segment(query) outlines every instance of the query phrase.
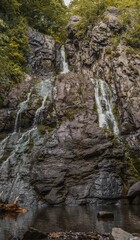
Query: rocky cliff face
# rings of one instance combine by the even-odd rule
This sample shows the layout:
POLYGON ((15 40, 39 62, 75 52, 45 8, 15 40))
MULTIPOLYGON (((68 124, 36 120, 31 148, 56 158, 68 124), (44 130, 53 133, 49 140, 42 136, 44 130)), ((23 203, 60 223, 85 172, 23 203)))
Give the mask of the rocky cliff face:
POLYGON ((69 25, 68 26, 68 39, 66 45, 68 60, 72 70, 76 72, 81 72, 89 76, 89 78, 97 79, 101 79, 108 83, 111 88, 114 95, 116 106, 114 110, 119 126, 120 131, 120 135, 125 139, 129 147, 133 152, 139 156, 140 147, 139 149, 140 123, 140 108, 139 104, 140 100, 140 96, 139 92, 140 88, 140 84, 139 80, 140 70, 139 71, 140 61, 139 52, 127 46, 121 41, 119 36, 125 31, 125 27, 120 19, 120 13, 116 8, 112 7, 105 12, 102 20, 94 27, 89 27, 84 37, 79 42, 76 36, 75 22, 79 21, 79 17, 77 16, 72 17, 69 25))
MULTIPOLYGON (((68 39, 66 43, 66 47, 68 56, 69 63, 71 67, 75 72, 80 71, 84 74, 88 74, 89 78, 102 79, 108 83, 111 87, 114 94, 116 98, 117 108, 120 126, 121 135, 128 135, 135 132, 135 137, 138 136, 139 129, 140 125, 140 112, 139 103, 140 97, 139 92, 140 88, 139 77, 139 70, 140 60, 139 56, 136 52, 132 53, 133 50, 124 45, 121 41, 117 41, 117 37, 123 33, 124 29, 123 23, 119 19, 119 12, 116 8, 112 8, 108 9, 104 14, 103 20, 99 22, 97 26, 88 30, 87 30, 86 34, 82 40, 79 42, 75 35, 76 30, 73 26, 76 20, 77 22, 79 17, 72 17, 71 22, 68 27, 68 39)), ((138 148, 139 144, 136 144, 138 148)))
POLYGON ((72 17, 68 29, 68 39, 65 45, 69 64, 70 72, 64 71, 63 67, 65 66, 61 48, 51 37, 40 34, 30 28, 29 35, 31 50, 29 57, 29 65, 31 69, 31 75, 26 78, 24 82, 10 91, 0 110, 0 129, 1 133, 0 154, 1 171, 0 182, 0 189, 4 191, 4 200, 12 201, 18 194, 22 205, 36 205, 43 202, 49 204, 78 204, 93 203, 97 201, 111 199, 118 199, 126 195, 126 186, 130 185, 139 174, 135 168, 139 165, 140 119, 139 71, 140 59, 136 53, 132 54, 121 42, 114 46, 114 39, 124 31, 122 22, 118 19, 119 12, 115 8, 111 8, 104 14, 104 19, 93 28, 89 28, 81 40, 77 39, 75 23, 80 20, 78 16, 72 17), (116 125, 119 132, 114 131, 116 125))

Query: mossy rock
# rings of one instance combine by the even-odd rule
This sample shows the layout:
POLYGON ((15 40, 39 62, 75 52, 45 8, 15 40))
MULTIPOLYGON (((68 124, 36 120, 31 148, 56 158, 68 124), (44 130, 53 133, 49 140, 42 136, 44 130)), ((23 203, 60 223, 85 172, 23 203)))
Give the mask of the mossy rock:
POLYGON ((140 159, 136 156, 128 149, 127 148, 125 155, 125 157, 128 163, 128 167, 129 167, 132 173, 134 179, 139 180, 140 180, 140 169, 139 171, 140 167, 140 159))
POLYGON ((49 133, 53 131, 54 129, 54 127, 47 125, 38 125, 37 127, 40 134, 43 135, 47 133, 45 132, 49 132, 49 133))
POLYGON ((75 114, 74 110, 70 109, 66 111, 66 115, 65 113, 67 119, 72 120, 73 120, 75 114))
POLYGON ((40 134, 43 135, 45 134, 47 129, 45 125, 38 125, 37 127, 40 134))

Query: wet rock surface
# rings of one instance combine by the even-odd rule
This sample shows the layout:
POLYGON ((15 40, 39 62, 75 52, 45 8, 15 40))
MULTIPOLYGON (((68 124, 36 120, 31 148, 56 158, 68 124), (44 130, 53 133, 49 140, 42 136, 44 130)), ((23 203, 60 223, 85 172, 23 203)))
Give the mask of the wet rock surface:
POLYGON ((90 81, 85 81, 86 77, 80 76, 77 74, 71 73, 66 76, 59 76, 55 83, 57 94, 55 100, 55 105, 56 113, 60 123, 59 127, 53 134, 49 140, 40 150, 41 156, 35 160, 37 164, 42 156, 44 160, 37 165, 35 164, 33 177, 34 179, 33 184, 36 190, 48 204, 59 204, 63 202, 67 204, 76 204, 91 203, 99 199, 106 199, 111 198, 115 199, 123 196, 123 184, 121 178, 117 175, 117 171, 115 167, 118 163, 118 174, 120 170, 119 162, 125 161, 124 154, 120 145, 114 147, 114 144, 107 134, 98 127, 97 116, 93 109, 94 104, 93 91, 93 87, 90 81), (115 156, 112 154, 116 150, 115 156), (82 90, 79 92, 80 86, 82 90), (117 151, 119 155, 117 156, 117 151), (110 173, 108 172, 110 168, 110 173))
POLYGON ((131 186, 128 192, 127 197, 129 201, 130 205, 135 199, 136 198, 138 198, 140 203, 140 181, 137 182, 131 186))
MULTIPOLYGON (((81 71, 86 74, 95 79, 102 79, 110 84, 112 88, 118 102, 117 108, 121 127, 121 133, 126 136, 131 134, 131 138, 135 138, 134 132, 139 135, 140 106, 139 105, 140 100, 139 89, 139 73, 140 59, 138 53, 130 53, 131 49, 118 42, 118 46, 115 48, 113 42, 115 38, 114 31, 120 32, 123 31, 123 23, 119 19, 119 11, 113 7, 108 9, 104 14, 106 21, 102 21, 97 25, 87 31, 85 38, 78 42, 78 48, 75 42, 75 38, 67 40, 66 45, 68 60, 70 65, 74 71, 81 71)), ((130 143, 131 148, 140 144, 130 143)))
POLYGON ((138 173, 134 168, 132 159, 129 151, 136 155, 139 162, 139 144, 140 139, 139 135, 140 119, 139 70, 140 60, 138 55, 134 54, 130 55, 127 51, 127 48, 120 43, 115 50, 111 40, 115 34, 123 32, 123 27, 118 17, 119 13, 114 7, 104 13, 108 20, 99 22, 94 28, 89 28, 83 39, 77 41, 75 34, 76 30, 74 23, 79 21, 79 17, 73 17, 68 28, 68 39, 66 43, 67 56, 71 72, 64 74, 59 73, 53 80, 49 81, 44 85, 45 80, 52 78, 52 71, 56 65, 58 69, 62 65, 60 53, 60 46, 56 44, 52 38, 38 33, 30 28, 29 37, 32 52, 29 56, 29 64, 31 68, 32 75, 25 80, 22 84, 12 90, 4 101, 2 109, 0 109, 0 131, 4 134, 6 130, 12 133, 7 139, 0 143, 0 169, 2 174, 0 176, 0 189, 4 191, 4 200, 12 201, 15 196, 19 195, 21 204, 26 205, 37 205, 44 202, 50 205, 65 204, 82 204, 98 202, 104 200, 121 198, 126 196, 126 187, 135 182, 134 173, 138 178, 138 173), (120 137, 115 136, 113 132, 108 129, 99 128, 97 108, 95 97, 95 86, 91 81, 91 77, 98 80, 101 79, 109 85, 114 96, 113 100, 116 106, 113 110, 117 116, 116 118, 120 127, 120 137), (21 106, 19 103, 26 100, 28 92, 31 92, 30 98, 26 107, 21 113, 18 122, 18 131, 14 132, 15 121, 17 112, 21 106), (43 90, 45 87, 45 95, 43 90))
MULTIPOLYGON (((81 74, 69 73, 66 75, 62 74, 57 77, 55 84, 56 94, 51 103, 49 111, 49 104, 45 115, 42 116, 49 120, 44 125, 44 119, 42 125, 34 126, 29 130, 23 134, 19 133, 15 134, 19 139, 15 149, 9 153, 9 157, 1 166, 2 173, 0 178, 1 188, 4 191, 6 185, 7 192, 4 196, 12 201, 13 196, 19 194, 22 203, 30 204, 42 200, 49 204, 54 205, 63 203, 70 204, 78 204, 93 203, 101 199, 115 199, 124 196, 123 181, 125 181, 126 171, 125 155, 123 145, 114 141, 112 134, 104 131, 98 127, 97 114, 94 110, 95 99, 94 98, 94 89, 92 83, 81 74), (10 180, 12 175, 13 182, 10 180)), ((9 149, 10 139, 7 145, 9 149)))
POLYGON ((139 104, 140 100, 139 87, 140 89, 139 81, 140 71, 139 73, 140 59, 139 55, 137 51, 131 51, 132 49, 125 45, 121 42, 115 43, 116 36, 115 35, 115 31, 119 34, 123 33, 124 29, 123 22, 121 22, 119 17, 120 13, 116 8, 112 7, 104 13, 104 19, 98 23, 98 25, 89 28, 86 33, 84 38, 78 40, 78 46, 76 37, 69 38, 66 43, 67 55, 69 63, 74 72, 81 72, 90 78, 103 80, 111 86, 113 93, 115 98, 116 106, 114 110, 116 115, 119 126, 121 136, 125 139, 127 146, 127 151, 132 151, 132 159, 134 155, 137 157, 135 168, 139 169, 139 144, 140 146, 139 137, 139 133, 140 108, 139 104))

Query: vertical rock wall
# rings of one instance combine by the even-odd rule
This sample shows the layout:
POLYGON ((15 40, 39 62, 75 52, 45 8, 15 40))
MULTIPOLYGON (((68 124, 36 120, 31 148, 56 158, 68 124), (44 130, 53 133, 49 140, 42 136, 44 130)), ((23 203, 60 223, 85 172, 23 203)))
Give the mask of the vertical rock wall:
POLYGON ((31 46, 31 51, 29 54, 29 64, 31 68, 31 76, 27 78, 22 84, 12 90, 7 97, 0 112, 0 121, 1 139, 7 130, 12 132, 9 138, 0 143, 0 150, 2 154, 0 162, 0 166, 2 173, 0 177, 0 189, 5 192, 4 198, 11 201, 18 192, 21 203, 29 205, 33 204, 37 205, 41 202, 54 205, 63 203, 68 204, 82 204, 98 202, 110 199, 118 199, 126 196, 126 186, 130 185, 138 176, 131 153, 135 154, 136 158, 138 162, 140 134, 139 127, 140 116, 139 115, 139 68, 140 61, 138 55, 129 53, 127 49, 121 42, 115 47, 112 42, 117 34, 121 34, 124 29, 122 24, 118 18, 119 13, 116 8, 112 8, 105 13, 106 17, 93 28, 89 28, 81 40, 76 37, 76 28, 74 24, 80 20, 78 16, 72 17, 68 29, 68 39, 66 43, 67 56, 69 64, 70 72, 62 73, 62 58, 60 54, 60 45, 55 43, 52 38, 38 33, 34 30, 30 29, 29 34, 29 38, 31 46), (120 133, 118 139, 110 129, 99 127, 99 123, 97 107, 95 99, 95 89, 91 79, 106 81, 113 95, 114 106, 113 113, 116 117, 120 133), (31 89, 31 96, 26 110, 22 112, 20 124, 21 131, 13 135, 15 121, 20 102, 26 100, 27 94, 31 89), (51 79, 49 87, 44 91, 52 93, 45 98, 40 94, 42 83, 47 79, 51 79), (38 109, 41 116, 35 121, 36 114, 38 109), (53 78, 55 72, 57 76, 53 78))

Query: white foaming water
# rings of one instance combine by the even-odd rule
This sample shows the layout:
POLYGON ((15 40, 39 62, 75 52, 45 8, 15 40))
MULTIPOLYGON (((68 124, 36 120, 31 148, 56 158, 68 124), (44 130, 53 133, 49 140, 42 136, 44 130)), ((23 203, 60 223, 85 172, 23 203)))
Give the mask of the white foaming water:
POLYGON ((14 132, 17 132, 19 130, 20 132, 20 123, 21 113, 25 111, 28 107, 28 104, 30 99, 31 93, 31 91, 30 91, 27 96, 27 99, 19 104, 19 109, 17 113, 15 123, 14 132))
POLYGON ((8 145, 8 149, 9 147, 9 142, 13 141, 15 136, 17 136, 14 134, 19 134, 18 137, 17 143, 15 146, 13 145, 12 155, 6 160, 8 160, 15 155, 18 149, 21 149, 27 146, 28 144, 30 139, 30 135, 32 135, 35 131, 37 135, 37 130, 36 125, 37 123, 41 123, 43 119, 43 111, 45 108, 46 101, 52 100, 52 92, 53 86, 52 82, 54 78, 53 77, 49 77, 51 78, 46 79, 43 81, 42 81, 35 86, 37 91, 38 95, 42 97, 42 103, 40 107, 37 110, 35 114, 34 121, 34 123, 31 129, 26 131, 25 133, 20 133, 20 125, 21 113, 23 113, 27 108, 28 110, 28 106, 32 92, 32 88, 30 91, 27 96, 27 99, 21 103, 19 105, 19 109, 17 113, 15 121, 15 125, 13 133, 10 134, 4 139, 0 142, 0 159, 2 159, 8 145), (19 143, 22 146, 19 148, 19 143))
MULTIPOLYGON (((27 190, 27 186, 32 192, 32 187, 26 185, 28 185, 25 177, 22 178, 22 174, 29 172, 31 164, 30 157, 32 151, 32 157, 44 142, 44 135, 40 134, 37 125, 38 123, 42 123, 43 115, 43 111, 52 101, 53 95, 53 82, 54 78, 52 77, 47 79, 46 79, 35 85, 35 90, 38 96, 40 96, 42 100, 42 104, 36 111, 32 127, 23 133, 19 131, 20 119, 20 115, 24 110, 28 109, 31 93, 28 94, 27 100, 20 104, 15 123, 15 131, 7 136, 5 139, 0 142, 0 156, 1 164, 0 168, 1 176, 0 175, 1 190, 5 191, 6 190, 5 199, 9 199, 9 201, 13 200, 17 195, 22 196, 27 190), (9 178, 9 168, 14 176, 12 182, 9 178), (5 185, 4 180, 5 180, 7 185, 5 185)), ((47 131, 46 132, 48 135, 47 131)))
POLYGON ((61 52, 62 64, 62 72, 60 73, 68 73, 69 72, 68 63, 66 61, 65 53, 65 49, 64 44, 61 48, 61 52))
POLYGON ((113 110, 115 106, 113 99, 113 95, 108 85, 105 81, 101 80, 95 80, 91 79, 92 83, 95 84, 95 97, 97 108, 98 115, 99 121, 99 127, 104 128, 110 129, 115 133, 113 134, 117 135, 119 134, 119 130, 117 122, 113 112, 113 110))
POLYGON ((45 108, 45 104, 47 99, 47 96, 44 96, 41 107, 37 109, 36 114, 35 112, 34 124, 35 126, 38 122, 42 123, 41 122, 43 119, 42 113, 45 108))
POLYGON ((0 160, 3 157, 4 153, 4 152, 9 141, 14 135, 15 134, 18 132, 20 132, 20 127, 21 113, 25 111, 28 107, 29 99, 30 101, 31 92, 31 90, 27 95, 27 99, 19 104, 19 109, 16 115, 15 124, 13 133, 10 134, 0 142, 0 160))
POLYGON ((37 109, 36 114, 35 112, 34 125, 36 125, 37 123, 41 123, 43 119, 43 115, 42 117, 43 111, 45 108, 46 101, 48 100, 48 101, 52 99, 52 84, 53 78, 51 77, 47 79, 46 79, 38 84, 37 89, 38 93, 42 98, 43 99, 42 102, 41 106, 37 109))

